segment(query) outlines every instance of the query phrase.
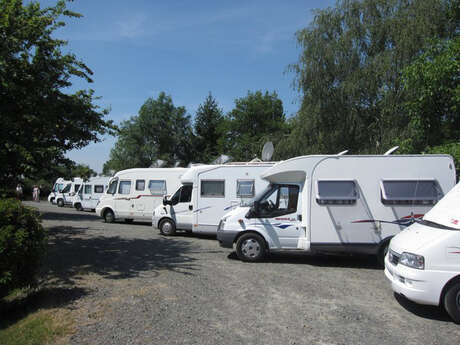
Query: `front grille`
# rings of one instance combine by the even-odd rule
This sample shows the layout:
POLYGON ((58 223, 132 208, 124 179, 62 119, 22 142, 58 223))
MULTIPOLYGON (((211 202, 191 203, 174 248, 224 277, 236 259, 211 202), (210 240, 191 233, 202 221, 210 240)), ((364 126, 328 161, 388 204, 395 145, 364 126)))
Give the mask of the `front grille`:
POLYGON ((392 264, 396 266, 399 262, 400 257, 401 255, 391 250, 390 249, 389 256, 389 260, 392 264))

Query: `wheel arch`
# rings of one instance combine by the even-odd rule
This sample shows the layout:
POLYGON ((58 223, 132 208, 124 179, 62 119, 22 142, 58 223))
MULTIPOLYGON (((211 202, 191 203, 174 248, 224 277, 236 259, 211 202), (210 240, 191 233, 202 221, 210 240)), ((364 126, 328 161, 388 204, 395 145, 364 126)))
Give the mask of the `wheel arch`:
POLYGON ((176 222, 171 217, 167 216, 162 216, 164 217, 160 218, 157 224, 157 228, 159 229, 162 222, 166 220, 167 220, 171 221, 174 225, 175 226, 177 227, 176 222))
POLYGON ((457 275, 449 280, 444 286, 441 292, 439 299, 439 305, 442 305, 444 298, 447 292, 451 286, 457 283, 460 283, 460 274, 457 275))
POLYGON ((113 207, 107 206, 103 208, 101 212, 101 216, 104 217, 105 217, 106 212, 110 210, 114 215, 114 218, 116 218, 116 214, 114 210, 111 208, 113 207))

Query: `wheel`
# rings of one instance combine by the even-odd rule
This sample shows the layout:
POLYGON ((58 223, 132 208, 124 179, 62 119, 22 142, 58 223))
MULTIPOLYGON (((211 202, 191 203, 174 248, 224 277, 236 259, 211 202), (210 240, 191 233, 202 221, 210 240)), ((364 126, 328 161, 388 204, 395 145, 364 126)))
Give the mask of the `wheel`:
POLYGON ((106 223, 113 223, 115 219, 114 214, 112 210, 109 209, 104 212, 104 219, 106 223))
POLYGON ((377 259, 378 263, 381 267, 385 267, 385 257, 388 252, 389 248, 390 241, 386 241, 380 248, 380 249, 377 255, 377 259))
POLYGON ((125 219, 125 221, 124 219, 125 223, 130 224, 133 222, 133 219, 125 219))
POLYGON ((454 321, 455 323, 460 324, 460 282, 457 282, 448 289, 444 297, 444 306, 446 310, 449 315, 454 321))
POLYGON ((176 229, 175 225, 173 221, 169 219, 166 219, 160 222, 159 228, 162 235, 169 236, 174 235, 176 231, 176 229))
POLYGON ((75 207, 77 211, 83 211, 83 209, 81 203, 77 203, 76 205, 75 203, 75 207))
POLYGON ((244 261, 254 262, 262 260, 265 255, 266 249, 266 245, 264 240, 261 236, 254 233, 248 233, 241 236, 238 240, 236 246, 236 251, 238 258, 244 261))
POLYGON ((64 206, 64 202, 63 199, 58 199, 57 202, 58 207, 63 207, 64 206))
POLYGON ((50 199, 50 203, 53 204, 54 203, 54 199, 56 198, 53 197, 51 198, 50 199))

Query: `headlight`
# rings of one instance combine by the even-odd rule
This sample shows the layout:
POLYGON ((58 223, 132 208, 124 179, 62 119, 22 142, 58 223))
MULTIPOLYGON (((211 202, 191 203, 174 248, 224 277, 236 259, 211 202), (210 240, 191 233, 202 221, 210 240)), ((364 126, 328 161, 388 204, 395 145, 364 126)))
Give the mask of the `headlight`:
POLYGON ((409 267, 423 270, 424 268, 424 257, 419 255, 414 254, 405 252, 403 252, 400 257, 399 262, 401 264, 409 267))

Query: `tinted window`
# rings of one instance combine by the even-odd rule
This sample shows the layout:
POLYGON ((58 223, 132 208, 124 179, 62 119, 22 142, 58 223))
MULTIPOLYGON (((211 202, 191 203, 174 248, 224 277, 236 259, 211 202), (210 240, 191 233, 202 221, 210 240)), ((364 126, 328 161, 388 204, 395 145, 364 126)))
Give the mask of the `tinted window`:
POLYGON ((355 203, 358 198, 358 193, 355 181, 349 180, 339 181, 323 180, 317 182, 317 202, 320 204, 348 204, 355 203))
POLYGON ((254 184, 254 180, 238 180, 237 183, 237 197, 253 197, 255 194, 254 184))
POLYGON ((107 191, 108 194, 114 194, 116 192, 117 188, 118 180, 115 180, 111 182, 107 191))
POLYGON ((95 185, 94 188, 94 193, 103 193, 104 191, 104 186, 102 185, 95 185))
POLYGON ((149 183, 149 189, 151 194, 154 195, 165 195, 166 193, 166 181, 162 180, 150 180, 149 183))
POLYGON ((193 186, 192 184, 188 184, 181 187, 180 200, 179 202, 190 202, 193 188, 193 186))
POLYGON ((385 204, 434 204, 442 198, 443 194, 436 181, 432 180, 405 180, 407 181, 399 180, 400 181, 392 180, 381 181, 381 192, 382 202, 385 204))
POLYGON ((77 192, 79 190, 80 186, 80 184, 75 184, 74 187, 74 191, 77 192))
POLYGON ((145 189, 145 180, 136 180, 136 191, 144 191, 145 189))
POLYGON ((130 194, 131 182, 132 181, 120 181, 118 192, 120 194, 130 194))
POLYGON ((224 180, 218 181, 203 181, 205 180, 201 181, 201 196, 206 197, 224 197, 225 195, 225 182, 224 180))

